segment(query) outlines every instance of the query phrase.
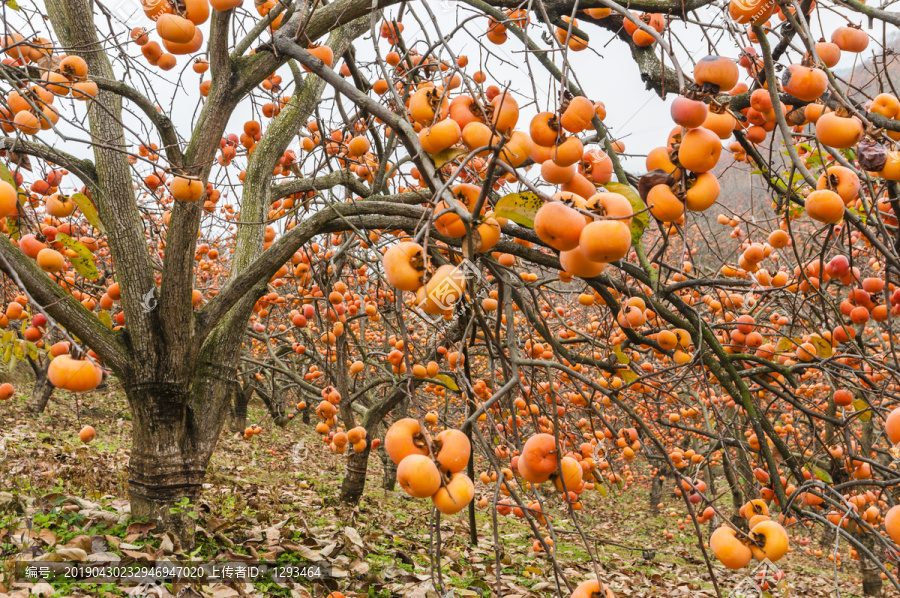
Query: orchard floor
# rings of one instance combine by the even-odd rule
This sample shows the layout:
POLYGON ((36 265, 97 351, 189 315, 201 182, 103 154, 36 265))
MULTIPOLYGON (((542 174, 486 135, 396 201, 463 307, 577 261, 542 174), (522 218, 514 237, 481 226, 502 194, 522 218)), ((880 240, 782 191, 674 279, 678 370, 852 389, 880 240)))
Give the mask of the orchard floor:
MULTIPOLYGON (((284 429, 274 427, 260 405, 253 402, 248 422, 258 422, 265 430, 249 441, 229 430, 222 435, 197 512, 198 535, 194 558, 239 560, 240 555, 257 555, 264 561, 277 554, 280 563, 300 562, 302 556, 328 560, 336 577, 323 582, 296 584, 288 588, 269 581, 231 587, 225 584, 168 586, 144 595, 321 597, 334 590, 361 597, 407 596, 437 598, 430 560, 430 501, 410 499, 402 491, 388 492, 381 489, 381 460, 372 456, 366 492, 357 509, 346 509, 336 502, 347 457, 331 453, 310 427, 296 418, 284 429)), ((134 557, 170 554, 173 546, 166 536, 127 521, 126 467, 131 426, 123 396, 114 389, 77 396, 59 391, 44 414, 36 418, 26 413, 24 394, 0 405, 6 456, 0 465, 0 490, 17 496, 25 513, 0 512, 0 596, 138 596, 132 587, 112 583, 89 585, 78 583, 35 584, 13 580, 11 563, 66 548, 81 547, 88 554, 103 552, 134 557), (78 431, 88 423, 97 430, 97 438, 87 446, 79 442, 78 431)), ((612 487, 605 498, 597 490, 584 493, 581 521, 599 561, 600 578, 620 597, 717 596, 690 524, 680 531, 684 503, 667 491, 661 516, 648 516, 648 489, 635 487, 625 492, 612 487), (643 549, 654 554, 635 552, 615 544, 643 549)), ((443 596, 476 597, 498 596, 492 520, 487 508, 477 510, 478 547, 469 546, 466 512, 441 520, 441 571, 443 596)), ((502 597, 559 596, 546 555, 534 553, 529 528, 515 517, 499 517, 502 597)), ((790 530, 794 551, 780 563, 792 597, 835 597, 835 578, 843 597, 860 596, 856 562, 848 561, 837 568, 827 558, 808 555, 800 544, 804 535, 813 534, 809 547, 818 549, 817 531, 790 530)), ((578 534, 557 533, 556 554, 567 576, 575 583, 594 576, 586 550, 578 534)), ((715 565, 721 596, 736 596, 750 569, 734 573, 715 565)), ((562 530, 575 530, 571 522, 557 512, 554 523, 562 530)), ((476 498, 488 490, 478 481, 476 498)), ((786 596, 783 590, 771 589, 771 596, 786 596)))

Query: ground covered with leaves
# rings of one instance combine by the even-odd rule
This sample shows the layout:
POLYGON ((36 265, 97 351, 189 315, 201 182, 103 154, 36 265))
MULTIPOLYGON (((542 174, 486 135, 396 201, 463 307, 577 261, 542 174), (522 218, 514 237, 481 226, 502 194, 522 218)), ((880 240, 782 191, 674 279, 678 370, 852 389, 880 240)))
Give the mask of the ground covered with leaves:
MULTIPOLYGON (((337 499, 347 457, 333 454, 298 416, 285 429, 273 426, 261 406, 251 405, 250 422, 258 422, 265 430, 250 440, 228 429, 222 434, 200 505, 182 505, 196 520, 196 545, 189 553, 172 534, 157 533, 152 523, 132 520, 126 492, 130 421, 123 395, 112 388, 82 396, 57 393, 43 416, 28 416, 23 395, 0 405, 3 428, 0 470, 0 598, 36 596, 210 596, 221 598, 250 596, 320 597, 337 590, 351 596, 435 598, 440 595, 519 598, 570 594, 557 580, 547 556, 533 552, 531 530, 514 516, 498 517, 497 550, 490 510, 477 509, 478 546, 471 546, 466 512, 440 520, 440 549, 436 552, 429 502, 382 489, 382 462, 372 456, 366 492, 357 508, 342 506, 337 499), (141 564, 166 559, 239 562, 259 560, 295 567, 311 562, 327 563, 332 572, 328 579, 289 582, 268 578, 249 583, 199 583, 135 584, 29 581, 16 574, 16 561, 141 564), (97 429, 97 439, 85 446, 77 434, 87 423, 97 429)), ((650 517, 647 488, 609 489, 584 494, 581 526, 597 559, 600 578, 622 597, 692 596, 717 596, 691 524, 683 518, 683 503, 667 489, 659 516, 650 517)), ((768 590, 775 596, 832 596, 837 582, 843 596, 858 596, 857 563, 848 560, 839 566, 816 553, 818 530, 791 528, 793 552, 780 564, 787 585, 768 590)), ((597 575, 583 541, 564 513, 550 511, 556 530, 556 552, 564 573, 573 584, 597 575)), ((721 595, 730 596, 747 582, 749 570, 734 573, 714 564, 721 595)), ((477 482, 477 498, 488 490, 477 482)))

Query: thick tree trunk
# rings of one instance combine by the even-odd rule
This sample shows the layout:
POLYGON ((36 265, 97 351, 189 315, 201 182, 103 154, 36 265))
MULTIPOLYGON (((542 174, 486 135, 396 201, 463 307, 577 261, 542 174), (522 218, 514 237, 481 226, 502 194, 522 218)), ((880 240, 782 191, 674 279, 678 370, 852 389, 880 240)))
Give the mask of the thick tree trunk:
POLYGON ((176 534, 184 547, 193 547, 194 525, 188 514, 199 499, 206 470, 217 440, 219 429, 200 426, 197 415, 190 406, 187 385, 169 383, 125 387, 133 417, 133 432, 132 449, 129 464, 129 492, 133 517, 157 522, 161 527, 176 534), (186 500, 186 505, 176 506, 186 500))
POLYGON ((32 396, 28 406, 29 411, 36 414, 42 413, 45 409, 54 391, 54 387, 49 381, 47 376, 50 360, 46 358, 43 363, 39 364, 32 362, 32 367, 35 374, 35 382, 32 393, 32 396))
POLYGON ((346 473, 341 488, 340 501, 345 504, 353 505, 358 503, 364 491, 367 471, 368 460, 370 451, 370 442, 367 442, 367 447, 359 453, 353 452, 349 458, 346 473))

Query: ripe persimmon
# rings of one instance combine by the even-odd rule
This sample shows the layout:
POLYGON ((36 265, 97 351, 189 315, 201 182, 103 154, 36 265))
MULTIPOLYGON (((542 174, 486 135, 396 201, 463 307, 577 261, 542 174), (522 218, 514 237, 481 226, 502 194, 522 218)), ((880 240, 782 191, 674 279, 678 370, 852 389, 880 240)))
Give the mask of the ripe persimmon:
POLYGON ((717 176, 709 172, 705 172, 698 175, 693 181, 689 181, 687 189, 685 192, 685 205, 688 210, 699 212, 707 210, 715 204, 720 192, 720 187, 717 176))
POLYGON ((819 222, 831 224, 835 224, 839 222, 843 219, 844 211, 844 203, 840 196, 833 191, 826 189, 813 191, 806 199, 806 211, 810 218, 819 222))
POLYGON ((791 64, 782 74, 782 87, 785 92, 801 100, 809 102, 818 99, 827 88, 828 82, 827 76, 823 70, 804 66, 800 64, 791 64))
POLYGON ((708 85, 717 91, 722 91, 726 92, 730 90, 737 84, 739 76, 739 71, 736 63, 731 59, 721 56, 709 55, 699 60, 695 66, 693 71, 695 80, 698 85, 708 85))
POLYGON ((578 246, 581 233, 586 224, 584 216, 574 209, 558 201, 544 203, 538 210, 534 218, 534 232, 546 244, 560 251, 568 251, 578 246))
POLYGON ((422 246, 417 243, 405 241, 393 245, 385 252, 382 263, 387 281, 397 289, 414 292, 424 284, 423 279, 425 271, 424 255, 422 246))
POLYGON ((44 248, 39 252, 36 260, 39 267, 46 272, 53 273, 59 272, 65 268, 65 260, 62 254, 51 248, 44 248))
POLYGON ((731 528, 724 525, 720 527, 710 536, 709 543, 710 548, 715 556, 725 567, 735 570, 743 568, 751 561, 753 554, 748 546, 739 540, 735 535, 735 531, 731 528))
POLYGON ((652 215, 658 220, 665 222, 673 222, 679 218, 684 214, 685 205, 672 191, 668 185, 661 184, 652 187, 647 196, 646 202, 652 215))
POLYGON ((848 26, 843 26, 838 28, 832 33, 831 40, 840 50, 853 53, 861 53, 868 47, 869 41, 869 37, 867 33, 863 31, 858 27, 848 26))
POLYGON ((82 442, 86 444, 91 442, 96 436, 95 429, 91 426, 84 426, 80 432, 79 437, 82 442))
POLYGON ((577 276, 583 278, 592 278, 601 274, 608 264, 589 259, 580 245, 572 250, 561 252, 559 258, 562 269, 571 276, 577 276))
POLYGON ((705 103, 682 96, 677 96, 670 106, 670 113, 673 120, 677 124, 689 128, 695 128, 703 125, 707 118, 708 114, 708 110, 705 103))
POLYGON ((74 359, 68 355, 60 355, 51 361, 47 374, 49 380, 53 386, 74 392, 83 392, 92 390, 98 386, 102 380, 102 370, 91 361, 86 359, 74 359))
POLYGON ((411 418, 404 418, 396 422, 389 428, 384 440, 384 448, 390 458, 398 465, 406 457, 410 455, 428 455, 428 444, 418 421, 411 418))
POLYGON ((456 473, 462 471, 468 463, 471 453, 471 445, 467 437, 462 431, 454 429, 447 429, 437 435, 433 444, 433 448, 436 452, 435 460, 441 470, 450 473, 456 473))
POLYGON ((402 459, 397 468, 397 481, 407 493, 415 498, 428 498, 437 492, 441 484, 441 476, 437 466, 429 457, 417 454, 410 454, 402 459))
POLYGON ((422 128, 418 135, 420 143, 424 151, 429 154, 436 154, 450 147, 458 142, 461 137, 461 130, 459 124, 454 120, 449 117, 436 123, 430 127, 422 128))
POLYGON ((190 42, 194 37, 196 25, 188 19, 175 14, 162 14, 156 22, 156 30, 158 35, 164 40, 174 43, 182 44, 190 42))
POLYGON ((559 123, 564 129, 570 133, 578 133, 589 127, 592 119, 595 115, 593 103, 583 96, 577 96, 572 99, 559 119, 559 123))
POLYGON ((584 151, 582 143, 580 139, 574 136, 570 136, 551 147, 550 157, 553 162, 560 167, 567 167, 577 164, 583 156, 584 151))
POLYGON ((686 132, 682 138, 678 150, 678 160, 681 165, 691 171, 700 173, 712 170, 718 162, 722 147, 719 137, 711 131, 700 127, 686 132))

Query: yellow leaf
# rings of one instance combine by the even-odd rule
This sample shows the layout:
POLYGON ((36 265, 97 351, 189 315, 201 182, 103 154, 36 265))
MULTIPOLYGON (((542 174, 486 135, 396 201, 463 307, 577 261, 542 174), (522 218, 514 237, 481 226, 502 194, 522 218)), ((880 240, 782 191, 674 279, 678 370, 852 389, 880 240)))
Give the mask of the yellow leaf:
POLYGON ((809 341, 816 349, 818 356, 823 359, 830 358, 833 354, 833 349, 832 344, 821 337, 817 336, 810 336, 809 341))
POLYGON ((513 221, 523 226, 530 228, 534 228, 534 218, 538 210, 543 204, 542 200, 535 194, 530 192, 508 194, 497 202, 494 211, 496 215, 513 221))
POLYGON ((445 384, 448 389, 452 391, 457 392, 460 390, 458 386, 452 378, 446 375, 442 374, 438 374, 435 378, 445 384))
POLYGON ((465 155, 468 153, 466 149, 455 147, 451 147, 431 156, 432 159, 436 167, 439 168, 461 156, 465 155))

